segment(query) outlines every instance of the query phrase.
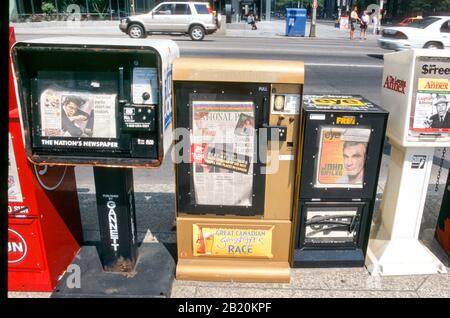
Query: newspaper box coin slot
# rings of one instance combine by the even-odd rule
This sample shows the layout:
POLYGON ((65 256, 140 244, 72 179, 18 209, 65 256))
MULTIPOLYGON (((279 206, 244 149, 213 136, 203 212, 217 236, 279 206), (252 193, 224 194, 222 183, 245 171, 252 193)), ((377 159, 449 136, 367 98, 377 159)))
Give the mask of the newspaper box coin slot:
POLYGON ((366 262, 367 267, 373 275, 405 275, 442 273, 447 271, 443 263, 418 240, 436 148, 446 147, 450 146, 450 114, 449 110, 450 98, 449 76, 450 70, 450 53, 445 50, 430 50, 414 49, 401 52, 389 53, 384 56, 384 62, 381 98, 381 105, 390 112, 386 135, 391 146, 391 152, 388 176, 381 205, 381 214, 377 221, 377 231, 373 233, 368 250, 366 262))
POLYGON ((289 252, 296 165, 300 131, 300 114, 303 86, 303 62, 220 59, 208 59, 182 58, 174 62, 174 83, 176 143, 174 147, 176 166, 177 246, 178 250, 177 279, 289 282, 289 252))
POLYGON ((387 118, 387 112, 360 96, 355 95, 305 95, 302 121, 303 125, 302 156, 298 197, 298 205, 293 255, 293 266, 301 267, 363 266, 375 199, 387 118))
POLYGON ((13 66, 16 76, 21 118, 27 156, 33 163, 71 166, 82 165, 93 166, 102 249, 100 255, 105 271, 128 272, 133 270, 138 254, 132 168, 148 168, 159 167, 172 140, 171 73, 172 61, 180 54, 174 41, 165 40, 136 42, 129 39, 103 39, 75 37, 67 38, 49 38, 16 43, 12 49, 13 66))

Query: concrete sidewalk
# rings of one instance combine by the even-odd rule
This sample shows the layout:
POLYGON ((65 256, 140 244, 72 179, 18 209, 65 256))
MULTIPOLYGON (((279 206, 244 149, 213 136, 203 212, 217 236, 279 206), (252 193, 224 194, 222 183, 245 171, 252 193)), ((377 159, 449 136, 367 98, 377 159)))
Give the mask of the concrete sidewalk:
MULTIPOLYGON (((68 22, 60 21, 42 22, 10 23, 14 26, 16 34, 57 35, 89 35, 126 36, 118 27, 119 21, 114 20, 112 21, 90 21, 68 22)), ((285 34, 286 22, 283 20, 276 20, 272 21, 262 21, 257 23, 258 30, 251 30, 251 26, 244 22, 224 24, 220 30, 211 36, 243 37, 282 38, 288 38, 285 34)), ((288 37, 291 38, 308 40, 319 39, 349 39, 349 30, 340 30, 336 28, 328 22, 318 20, 316 27, 316 38, 309 38, 310 30, 310 23, 307 21, 306 28, 305 37, 288 37)), ((371 26, 367 35, 368 41, 373 40, 379 37, 371 34, 371 26)), ((355 33, 355 38, 359 40, 359 28, 355 33)))
MULTIPOLYGON (((316 38, 318 39, 349 39, 349 30, 341 30, 335 27, 327 21, 322 21, 318 20, 316 24, 316 37, 314 38, 310 38, 310 22, 306 22, 305 37, 290 37, 286 36, 286 22, 283 20, 276 20, 272 21, 265 21, 257 22, 257 30, 252 30, 250 25, 244 22, 227 24, 226 36, 243 37, 275 37, 279 38, 281 37, 295 39, 299 39, 312 40, 316 38)), ((367 39, 372 40, 377 38, 380 36, 372 34, 372 29, 370 26, 367 35, 367 39)), ((360 31, 358 27, 355 33, 355 38, 359 40, 360 31)))

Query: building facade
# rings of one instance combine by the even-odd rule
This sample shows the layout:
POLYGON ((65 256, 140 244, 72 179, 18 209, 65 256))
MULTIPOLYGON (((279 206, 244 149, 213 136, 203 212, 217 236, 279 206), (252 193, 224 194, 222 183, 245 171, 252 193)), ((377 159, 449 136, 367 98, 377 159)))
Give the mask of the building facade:
MULTIPOLYGON (((57 11, 54 13, 57 17, 69 14, 67 11, 69 4, 75 4, 79 6, 82 19, 119 19, 128 15, 146 13, 150 11, 153 7, 165 0, 9 0, 10 6, 10 19, 13 21, 22 17, 28 17, 34 15, 42 14, 42 5, 45 3, 51 3, 57 11)), ((245 20, 247 15, 251 12, 256 16, 258 20, 268 20, 276 18, 284 19, 285 9, 291 7, 306 7, 309 15, 311 8, 310 1, 298 0, 293 0, 289 2, 284 1, 282 5, 276 0, 194 0, 209 2, 212 8, 217 12, 222 14, 228 23, 235 22, 239 22, 245 20)), ((380 0, 323 0, 317 11, 317 17, 325 19, 336 19, 340 14, 344 14, 351 9, 353 5, 358 5, 361 11, 371 4, 380 4, 380 0)), ((398 6, 399 0, 384 0, 384 7, 388 14, 395 17, 397 13, 402 13, 398 6)))

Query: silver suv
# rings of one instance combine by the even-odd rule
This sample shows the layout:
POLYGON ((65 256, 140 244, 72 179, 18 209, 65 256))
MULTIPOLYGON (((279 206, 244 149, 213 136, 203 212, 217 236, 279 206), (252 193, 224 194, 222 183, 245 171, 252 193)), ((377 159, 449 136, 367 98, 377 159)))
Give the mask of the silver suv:
POLYGON ((126 33, 132 38, 143 38, 150 33, 170 33, 187 34, 194 40, 198 41, 203 39, 206 34, 211 34, 217 31, 220 26, 220 16, 216 17, 213 13, 208 3, 202 2, 163 2, 158 5, 147 14, 130 16, 120 21, 119 27, 122 32, 126 33))

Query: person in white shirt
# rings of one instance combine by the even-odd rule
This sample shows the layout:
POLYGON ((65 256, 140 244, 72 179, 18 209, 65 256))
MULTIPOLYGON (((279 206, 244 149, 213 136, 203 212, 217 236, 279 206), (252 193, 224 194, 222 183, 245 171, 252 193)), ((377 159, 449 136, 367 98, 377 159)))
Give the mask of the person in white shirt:
POLYGON ((372 21, 373 29, 372 31, 374 35, 377 34, 378 22, 378 15, 374 8, 372 11, 371 18, 372 16, 372 21))
POLYGON ((369 14, 368 16, 367 11, 363 11, 363 15, 361 17, 361 22, 360 29, 361 33, 360 35, 360 39, 365 40, 366 40, 366 32, 368 25, 370 21, 369 14))

